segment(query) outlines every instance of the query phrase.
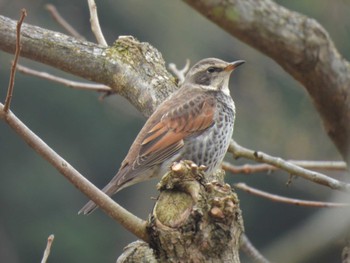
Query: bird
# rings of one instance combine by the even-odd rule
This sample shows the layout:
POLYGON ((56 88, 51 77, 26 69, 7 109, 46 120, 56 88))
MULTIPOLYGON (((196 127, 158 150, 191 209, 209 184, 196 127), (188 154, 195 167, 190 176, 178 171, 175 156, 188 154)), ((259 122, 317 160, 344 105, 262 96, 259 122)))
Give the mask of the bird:
MULTIPOLYGON (((238 60, 230 63, 216 58, 206 58, 198 62, 188 71, 182 84, 170 97, 160 104, 146 122, 131 146, 117 173, 112 179, 101 191, 110 196, 127 187, 146 180, 163 176, 174 162, 182 160, 190 160, 199 166, 204 165, 206 168, 205 173, 212 174, 220 165, 229 146, 233 131, 235 116, 235 105, 229 91, 229 81, 231 73, 239 66, 243 64, 245 60, 238 60)), ((89 214, 98 207, 91 199, 78 213, 89 214)))

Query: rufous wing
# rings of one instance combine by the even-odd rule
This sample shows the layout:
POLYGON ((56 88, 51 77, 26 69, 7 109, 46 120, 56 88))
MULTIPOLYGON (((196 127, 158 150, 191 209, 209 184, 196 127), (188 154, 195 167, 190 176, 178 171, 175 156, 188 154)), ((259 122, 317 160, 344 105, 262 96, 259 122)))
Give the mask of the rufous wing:
POLYGON ((214 123, 215 101, 211 96, 198 95, 171 109, 162 116, 159 122, 154 125, 148 132, 142 142, 137 160, 136 161, 133 168, 136 169, 141 166, 145 166, 148 167, 162 163, 166 159, 170 157, 183 147, 184 141, 187 137, 202 133, 204 131, 214 123))

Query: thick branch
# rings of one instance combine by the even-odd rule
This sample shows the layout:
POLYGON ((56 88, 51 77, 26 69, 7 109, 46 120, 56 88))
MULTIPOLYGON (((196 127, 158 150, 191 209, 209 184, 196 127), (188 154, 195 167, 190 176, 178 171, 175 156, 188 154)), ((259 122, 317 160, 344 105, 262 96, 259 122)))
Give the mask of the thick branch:
POLYGON ((205 16, 236 37, 271 57, 306 88, 312 98, 315 105, 320 114, 327 132, 346 161, 350 165, 350 69, 349 64, 338 52, 325 29, 316 21, 298 13, 289 10, 269 0, 237 0, 231 1, 219 0, 215 1, 197 0, 183 0, 205 16))
MULTIPOLYGON (((22 45, 21 56, 37 61, 90 80, 107 85, 129 100, 134 106, 146 116, 148 116, 153 112, 157 105, 172 93, 176 88, 174 79, 166 70, 164 61, 161 55, 157 50, 147 43, 141 43, 131 37, 120 37, 112 47, 102 47, 96 44, 84 41, 56 32, 51 31, 27 24, 23 24, 21 41, 22 45)), ((0 16, 0 49, 7 52, 14 53, 16 40, 16 22, 6 17, 0 16)))

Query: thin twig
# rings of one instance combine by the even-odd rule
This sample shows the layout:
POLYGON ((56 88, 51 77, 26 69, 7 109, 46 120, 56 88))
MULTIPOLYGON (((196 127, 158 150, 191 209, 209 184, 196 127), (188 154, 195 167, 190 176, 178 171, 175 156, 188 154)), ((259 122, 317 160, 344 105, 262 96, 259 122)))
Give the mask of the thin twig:
POLYGON ((103 35, 99 22, 99 20, 97 12, 97 8, 96 4, 94 0, 88 0, 88 4, 90 13, 90 20, 92 32, 93 32, 96 38, 98 44, 103 45, 101 46, 107 47, 108 45, 103 35))
POLYGON ((48 258, 50 254, 51 247, 54 240, 54 236, 52 233, 48 238, 46 247, 44 251, 43 257, 41 261, 41 263, 46 263, 48 258))
POLYGON ((46 4, 45 7, 49 12, 55 21, 61 26, 71 35, 81 40, 85 40, 85 37, 84 37, 75 30, 60 14, 56 8, 53 4, 46 4))
MULTIPOLYGON (((341 161, 313 161, 287 160, 287 162, 294 164, 307 169, 316 170, 341 171, 346 171, 347 167, 346 163, 341 161)), ((222 169, 223 169, 234 174, 249 174, 261 172, 269 172, 280 169, 272 165, 266 164, 246 164, 237 166, 232 164, 228 162, 222 162, 222 169)))
POLYGON ((231 141, 228 151, 233 154, 234 158, 242 157, 253 160, 258 162, 265 163, 272 165, 289 173, 294 176, 298 176, 302 177, 307 180, 326 186, 330 187, 332 189, 338 190, 346 192, 350 192, 350 184, 339 181, 323 174, 318 172, 308 170, 294 164, 288 162, 280 158, 271 156, 259 151, 254 151, 243 147, 238 144, 234 141, 231 141))
POLYGON ((17 65, 17 68, 19 72, 30 75, 45 79, 62 84, 68 87, 75 89, 86 90, 90 91, 105 92, 110 93, 115 92, 109 87, 105 85, 101 84, 95 84, 80 82, 70 80, 56 76, 46 72, 34 70, 27 67, 21 65, 17 65))
POLYGON ((26 9, 22 9, 21 12, 21 16, 18 22, 17 23, 16 32, 17 36, 16 41, 16 45, 15 56, 13 61, 12 64, 10 77, 9 84, 7 92, 7 95, 5 100, 4 111, 6 114, 9 110, 13 94, 14 84, 15 79, 16 67, 19 57, 21 48, 20 39, 21 31, 21 27, 24 20, 27 15, 26 9))
POLYGON ((255 262, 258 263, 269 263, 270 261, 263 256, 255 247, 248 238, 246 234, 242 234, 241 239, 241 244, 240 249, 251 259, 255 262))
POLYGON ((182 69, 178 69, 176 65, 177 64, 171 63, 169 64, 169 68, 174 74, 177 78, 178 78, 179 82, 178 84, 180 85, 184 82, 186 74, 189 69, 190 65, 190 60, 188 59, 186 59, 186 63, 184 67, 182 69))
POLYGON ((244 183, 236 183, 238 184, 234 184, 234 187, 244 191, 273 201, 278 202, 286 203, 299 206, 314 207, 322 208, 327 207, 334 208, 345 207, 349 207, 350 204, 346 203, 340 203, 324 202, 312 201, 289 198, 273 194, 251 187, 244 183))
POLYGON ((4 120, 24 141, 55 168, 68 180, 77 188, 93 201, 112 218, 136 236, 146 242, 150 242, 146 228, 147 223, 129 212, 114 201, 89 181, 53 150, 41 139, 34 133, 11 112, 5 113, 3 105, 0 102, 0 118, 4 120))

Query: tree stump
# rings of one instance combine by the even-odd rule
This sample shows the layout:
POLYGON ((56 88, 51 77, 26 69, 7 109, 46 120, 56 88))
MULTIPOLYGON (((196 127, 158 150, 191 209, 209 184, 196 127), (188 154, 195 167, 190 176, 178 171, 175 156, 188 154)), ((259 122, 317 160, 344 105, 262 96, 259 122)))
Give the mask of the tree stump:
POLYGON ((224 172, 219 170, 215 176, 216 180, 205 178, 203 171, 206 167, 199 167, 188 160, 173 164, 170 170, 162 179, 158 185, 160 194, 149 219, 148 231, 150 235, 150 244, 139 241, 133 243, 128 246, 122 256, 118 259, 116 263, 129 262, 232 262, 236 263, 240 262, 239 257, 240 238, 243 231, 243 222, 237 196, 228 184, 223 183, 224 172))

